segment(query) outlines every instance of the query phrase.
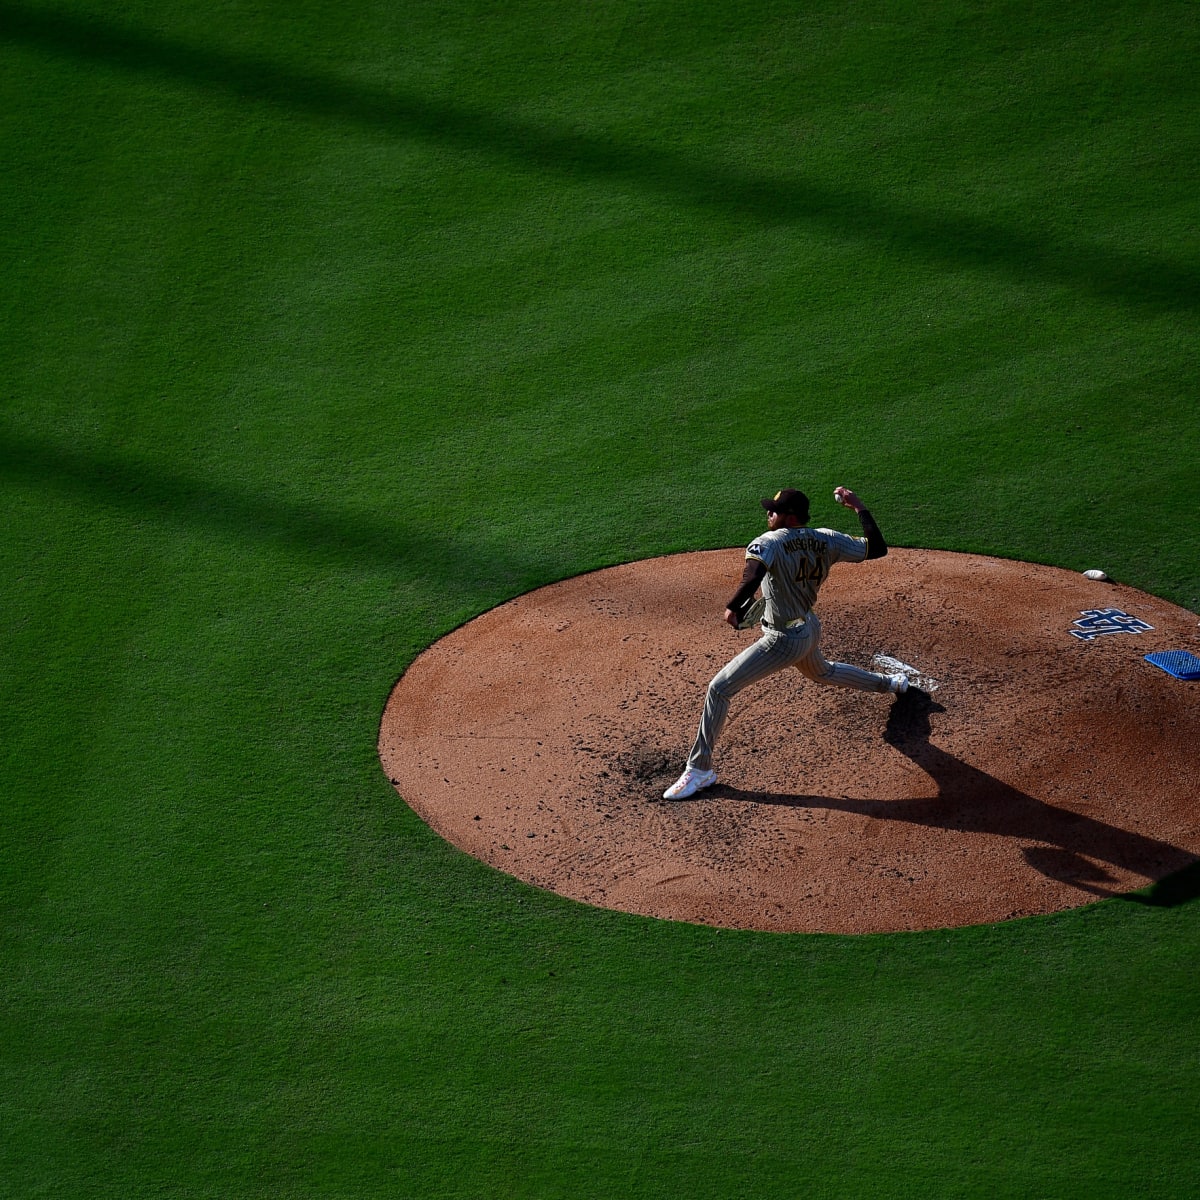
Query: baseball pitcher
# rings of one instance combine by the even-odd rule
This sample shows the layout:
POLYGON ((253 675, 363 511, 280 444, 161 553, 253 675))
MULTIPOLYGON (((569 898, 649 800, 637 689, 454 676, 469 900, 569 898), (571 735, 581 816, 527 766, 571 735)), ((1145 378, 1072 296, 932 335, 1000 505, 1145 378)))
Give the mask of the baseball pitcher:
POLYGON ((684 799, 718 781, 712 765, 713 750, 727 717, 731 698, 748 685, 791 666, 813 681, 862 691, 903 694, 910 686, 905 674, 882 675, 842 663, 828 663, 819 650, 821 626, 813 611, 819 589, 834 562, 857 563, 887 555, 887 545, 873 517, 852 490, 838 486, 833 494, 836 501, 857 513, 865 536, 855 537, 829 529, 808 527, 809 501, 803 492, 787 488, 760 502, 767 513, 767 532, 748 545, 742 583, 726 607, 724 620, 736 628, 761 584, 764 603, 760 639, 729 662, 709 683, 698 731, 683 774, 664 794, 664 799, 684 799))

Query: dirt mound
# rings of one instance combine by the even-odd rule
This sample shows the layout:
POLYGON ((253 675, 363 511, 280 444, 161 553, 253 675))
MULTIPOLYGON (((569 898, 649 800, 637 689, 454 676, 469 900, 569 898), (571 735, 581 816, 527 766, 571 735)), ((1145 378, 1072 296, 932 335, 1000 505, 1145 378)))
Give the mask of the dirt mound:
POLYGON ((660 794, 684 767, 709 678, 756 634, 734 632, 719 619, 741 573, 741 549, 651 559, 574 578, 513 600, 465 625, 419 656, 395 687, 382 718, 379 747, 383 767, 401 795, 436 832, 475 857, 529 882, 587 903, 664 918, 764 930, 856 932, 948 927, 1054 911, 1145 886, 1200 857, 1196 745, 1200 745, 1200 683, 1180 682, 1144 661, 1145 653, 1167 649, 1199 650, 1196 615, 1140 591, 1044 566, 942 552, 897 549, 876 563, 836 567, 820 593, 825 657, 867 666, 878 653, 917 667, 936 689, 899 698, 818 686, 789 670, 739 694, 715 756, 720 783, 685 802, 665 802, 660 794), (1104 632, 1127 623, 1102 614, 1114 608, 1153 628, 1104 632))

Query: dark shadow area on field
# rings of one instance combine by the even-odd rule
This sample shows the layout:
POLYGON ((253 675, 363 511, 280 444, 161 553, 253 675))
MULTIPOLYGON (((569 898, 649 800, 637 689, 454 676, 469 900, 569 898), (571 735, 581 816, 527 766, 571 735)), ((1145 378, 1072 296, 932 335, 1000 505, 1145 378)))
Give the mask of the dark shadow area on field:
MULTIPOLYGON (((929 775, 938 789, 933 797, 905 800, 881 800, 759 793, 717 785, 705 796, 726 796, 756 803, 849 812, 880 820, 898 821, 968 833, 983 833, 1035 844, 1021 847, 1026 862, 1041 874, 1097 896, 1136 899, 1148 904, 1156 901, 1116 890, 1116 881, 1100 862, 1159 881, 1197 862, 1195 855, 1174 846, 1038 800, 932 745, 930 738, 930 715, 946 711, 925 692, 913 688, 894 702, 882 737, 929 775)), ((1200 878, 1187 877, 1182 887, 1200 887, 1200 878)))
POLYGON ((122 71, 173 80, 236 99, 446 145, 562 177, 609 180, 690 204, 732 212, 767 226, 794 223, 816 224, 843 238, 865 242, 902 257, 906 255, 953 267, 998 270, 1019 280, 1034 277, 1083 290, 1103 300, 1168 311, 1194 309, 1200 301, 1200 266, 1122 253, 1095 244, 1070 242, 972 217, 931 212, 881 201, 862 191, 834 188, 791 174, 755 176, 682 155, 666 147, 623 145, 600 136, 569 132, 423 98, 410 93, 352 85, 331 76, 293 71, 271 59, 202 47, 97 19, 0 3, 0 38, 54 55, 96 62, 122 71))
MULTIPOLYGON (((371 562, 398 577, 418 577, 437 587, 462 582, 462 560, 447 552, 444 537, 414 533, 401 523, 384 523, 366 516, 308 503, 276 500, 231 486, 111 455, 80 453, 8 433, 0 433, 0 480, 49 484, 69 495, 174 524, 235 535, 345 563, 371 562)), ((524 562, 505 552, 497 542, 476 551, 476 561, 486 562, 495 581, 520 585, 545 576, 545 556, 524 562)), ((486 533, 477 526, 472 539, 486 541, 486 533)))
POLYGON ((1146 891, 1122 894, 1118 899, 1147 906, 1169 908, 1178 907, 1200 898, 1200 861, 1194 863, 1160 881, 1146 891))

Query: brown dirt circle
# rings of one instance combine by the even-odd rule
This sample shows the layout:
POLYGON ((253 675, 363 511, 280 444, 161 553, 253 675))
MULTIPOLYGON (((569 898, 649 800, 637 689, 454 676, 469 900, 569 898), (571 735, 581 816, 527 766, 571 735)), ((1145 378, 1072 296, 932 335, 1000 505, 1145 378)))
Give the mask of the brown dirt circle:
POLYGON ((825 656, 865 666, 880 651, 915 667, 938 683, 935 691, 898 698, 822 687, 789 670, 739 694, 717 752, 718 785, 685 802, 665 802, 660 795, 683 767, 709 678, 756 634, 733 632, 719 616, 742 571, 741 549, 677 555, 598 571, 526 594, 468 623, 421 654, 395 686, 383 714, 378 751, 399 794, 439 834, 475 857, 530 883, 590 904, 663 918, 738 928, 849 933, 951 927, 1056 911, 1146 886, 1200 857, 1200 817, 1197 812, 1200 682, 1181 682, 1143 660, 1151 650, 1197 649, 1197 615, 1140 591, 1045 566, 944 552, 896 549, 880 562, 836 567, 820 594, 825 656), (1070 633, 1086 610, 1109 607, 1135 615, 1154 629, 1079 640, 1070 633))

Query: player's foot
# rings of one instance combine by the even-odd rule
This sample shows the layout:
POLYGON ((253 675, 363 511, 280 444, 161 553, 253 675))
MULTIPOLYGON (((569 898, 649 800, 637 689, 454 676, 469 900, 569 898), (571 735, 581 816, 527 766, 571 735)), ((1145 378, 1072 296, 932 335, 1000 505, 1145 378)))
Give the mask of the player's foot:
POLYGON ((688 798, 701 789, 709 787, 717 781, 717 773, 713 770, 706 770, 689 767, 670 788, 664 792, 663 798, 672 800, 688 798))
POLYGON ((908 691, 909 683, 907 676, 903 673, 899 673, 888 676, 889 682, 889 692, 898 695, 903 695, 908 691))

